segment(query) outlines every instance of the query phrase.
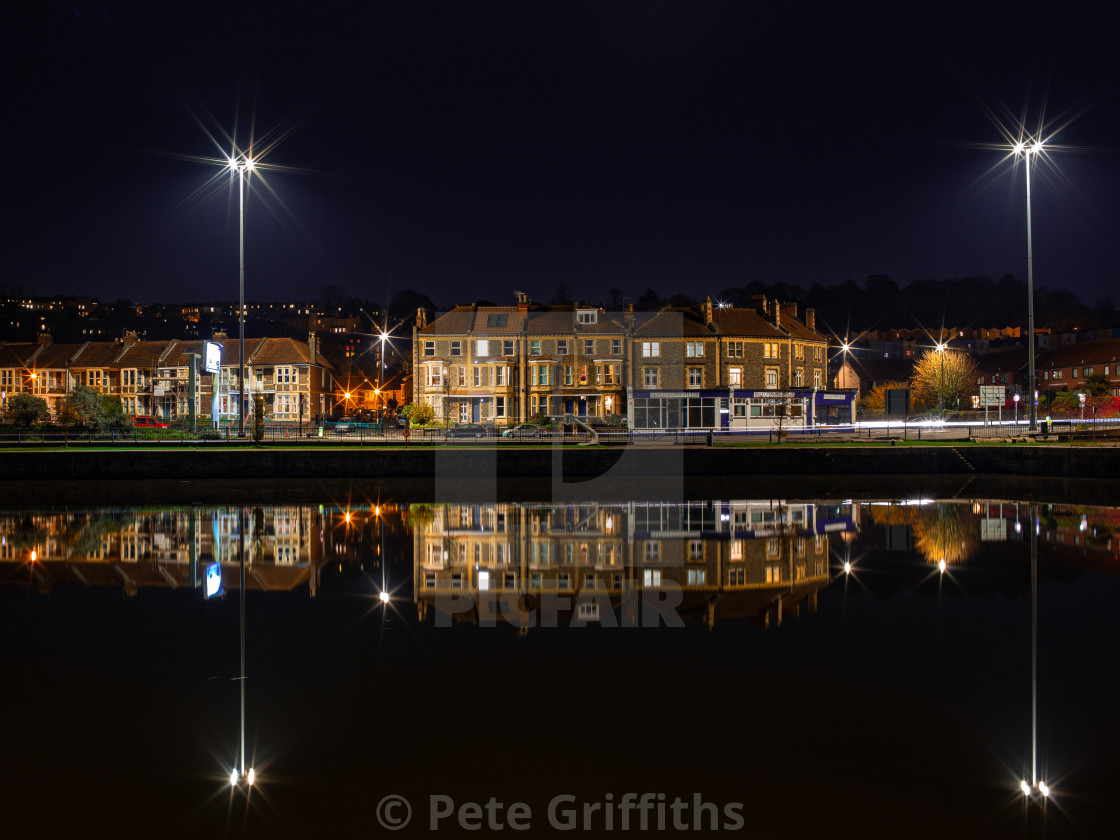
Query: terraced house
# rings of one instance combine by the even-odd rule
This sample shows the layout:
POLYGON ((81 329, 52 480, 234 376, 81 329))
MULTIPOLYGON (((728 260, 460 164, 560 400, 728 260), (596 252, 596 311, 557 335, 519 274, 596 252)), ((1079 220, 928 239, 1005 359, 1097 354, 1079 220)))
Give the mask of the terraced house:
POLYGON ((0 387, 5 399, 16 393, 27 393, 43 398, 55 416, 63 399, 78 384, 100 393, 120 398, 125 415, 148 415, 167 420, 188 416, 192 397, 198 415, 226 419, 238 416, 238 398, 246 399, 245 418, 253 416, 257 395, 263 398, 268 420, 295 421, 329 413, 336 400, 330 362, 320 356, 314 333, 306 343, 287 338, 262 338, 246 340, 245 355, 246 377, 243 383, 238 376, 239 343, 217 336, 214 341, 220 345, 220 372, 216 375, 203 373, 200 364, 205 341, 143 342, 131 333, 122 341, 56 345, 45 335, 38 343, 0 344, 0 387))
POLYGON ((671 428, 742 429, 771 426, 778 420, 793 426, 851 420, 852 394, 824 391, 827 366, 827 338, 816 330, 814 310, 807 310, 804 322, 798 318, 796 303, 784 304, 758 296, 749 308, 715 307, 709 298, 698 307, 672 308, 636 317, 632 341, 633 364, 630 370, 631 426, 638 429, 671 428))
POLYGON ((595 307, 533 305, 525 295, 519 295, 517 306, 503 307, 467 305, 458 307, 427 324, 425 311, 419 311, 413 338, 414 402, 431 405, 438 420, 452 422, 492 422, 498 425, 512 425, 537 415, 573 414, 581 417, 598 417, 621 412, 624 401, 624 367, 627 338, 625 326, 595 307))

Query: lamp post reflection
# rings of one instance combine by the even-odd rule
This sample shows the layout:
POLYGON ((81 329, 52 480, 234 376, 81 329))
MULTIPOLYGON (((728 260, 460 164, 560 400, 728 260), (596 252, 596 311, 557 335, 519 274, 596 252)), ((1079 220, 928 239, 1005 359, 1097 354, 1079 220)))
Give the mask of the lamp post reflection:
POLYGON ((1037 539, 1039 528, 1038 505, 1030 505, 1031 517, 1029 538, 1031 573, 1031 674, 1032 696, 1031 719, 1031 781, 1029 785, 1025 779, 1020 780, 1020 787, 1025 797, 1030 797, 1034 791, 1038 792, 1044 801, 1048 799, 1051 791, 1046 782, 1038 779, 1037 751, 1038 742, 1037 733, 1038 703, 1037 630, 1037 605, 1038 591, 1037 568, 1037 539))

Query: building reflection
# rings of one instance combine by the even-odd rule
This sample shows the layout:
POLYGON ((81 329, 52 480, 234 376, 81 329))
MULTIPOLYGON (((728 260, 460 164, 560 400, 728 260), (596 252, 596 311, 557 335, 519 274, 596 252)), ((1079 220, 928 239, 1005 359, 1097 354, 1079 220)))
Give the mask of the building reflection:
POLYGON ((712 626, 721 618, 747 618, 763 626, 777 625, 806 606, 814 611, 817 592, 829 583, 830 539, 857 531, 852 506, 743 500, 673 503, 568 504, 412 505, 407 513, 414 532, 414 598, 421 618, 454 602, 454 619, 478 622, 490 618, 488 604, 499 598, 515 598, 521 607, 534 610, 543 598, 566 598, 571 607, 559 617, 598 622, 606 605, 620 612, 624 623, 627 610, 635 609, 634 593, 675 588, 682 594, 677 613, 712 626))
POLYGON ((127 595, 135 595, 141 587, 200 587, 206 565, 219 562, 225 588, 237 588, 241 545, 245 545, 246 589, 289 591, 306 584, 313 596, 317 589, 320 567, 326 560, 322 513, 309 506, 270 506, 245 509, 245 540, 239 538, 239 507, 192 507, 152 510, 113 510, 0 513, 0 582, 33 584, 45 592, 60 583, 120 586, 127 595))

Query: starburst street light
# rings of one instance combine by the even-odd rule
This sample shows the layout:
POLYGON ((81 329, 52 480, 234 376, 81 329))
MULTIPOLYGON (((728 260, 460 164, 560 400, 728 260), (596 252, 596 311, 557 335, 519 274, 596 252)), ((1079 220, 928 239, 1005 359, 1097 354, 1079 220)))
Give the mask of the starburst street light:
POLYGON ((1028 375, 1029 431, 1034 432, 1037 427, 1037 413, 1035 397, 1036 389, 1035 374, 1035 341, 1033 287, 1033 264, 1031 222, 1031 170, 1033 163, 1037 161, 1043 153, 1044 143, 1040 140, 1030 140, 1026 143, 1021 140, 1013 146, 1014 156, 1023 158, 1026 181, 1026 210, 1027 256, 1028 312, 1028 375))
POLYGON ((244 331, 245 311, 244 288, 245 262, 244 233, 245 209, 245 199, 244 195, 246 175, 252 173, 255 167, 255 162, 249 154, 237 154, 229 156, 228 165, 231 172, 237 173, 239 185, 239 330, 238 373, 238 437, 245 437, 244 424, 245 385, 244 350, 245 335, 244 331))

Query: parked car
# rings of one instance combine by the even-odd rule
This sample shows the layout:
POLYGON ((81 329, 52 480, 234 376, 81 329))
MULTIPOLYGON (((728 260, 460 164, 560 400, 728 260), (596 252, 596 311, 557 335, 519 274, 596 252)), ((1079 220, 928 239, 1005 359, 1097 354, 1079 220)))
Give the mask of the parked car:
POLYGON ((157 418, 148 416, 134 416, 132 419, 134 427, 141 428, 150 428, 165 429, 169 428, 169 424, 157 418))
POLYGON ((508 429, 503 432, 501 436, 515 440, 534 440, 550 436, 549 430, 537 424, 525 423, 508 429))
POLYGON ((480 424, 462 424, 450 427, 445 434, 449 438, 481 438, 486 437, 490 434, 490 430, 486 427, 480 424))

